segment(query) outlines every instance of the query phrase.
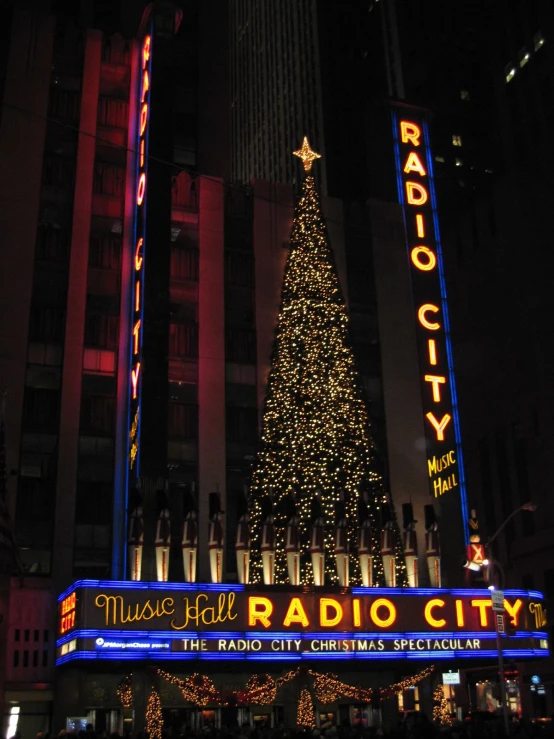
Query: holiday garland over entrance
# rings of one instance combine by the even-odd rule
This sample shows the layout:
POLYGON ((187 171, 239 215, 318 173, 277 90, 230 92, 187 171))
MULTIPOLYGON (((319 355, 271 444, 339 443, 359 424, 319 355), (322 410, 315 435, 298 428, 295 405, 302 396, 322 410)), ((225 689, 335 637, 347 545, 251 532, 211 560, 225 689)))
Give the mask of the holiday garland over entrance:
MULTIPOLYGON (((222 707, 231 706, 269 705, 275 702, 279 688, 297 677, 309 681, 312 691, 303 685, 297 711, 297 725, 312 726, 313 716, 313 703, 312 694, 320 704, 328 704, 336 702, 340 698, 347 698, 364 703, 368 703, 377 697, 381 702, 414 686, 432 674, 434 666, 425 668, 415 675, 386 687, 376 688, 364 688, 343 683, 334 673, 320 673, 313 670, 299 667, 275 679, 267 673, 252 675, 247 681, 243 690, 223 692, 217 689, 210 678, 206 675, 195 673, 184 679, 175 676, 157 667, 155 672, 156 676, 179 688, 185 701, 201 709, 209 705, 222 707), (310 710, 312 717, 309 721, 310 710)), ((158 690, 152 688, 147 711, 147 720, 161 729, 161 705, 158 690)), ((127 675, 120 683, 117 692, 124 708, 132 708, 132 675, 127 675)))

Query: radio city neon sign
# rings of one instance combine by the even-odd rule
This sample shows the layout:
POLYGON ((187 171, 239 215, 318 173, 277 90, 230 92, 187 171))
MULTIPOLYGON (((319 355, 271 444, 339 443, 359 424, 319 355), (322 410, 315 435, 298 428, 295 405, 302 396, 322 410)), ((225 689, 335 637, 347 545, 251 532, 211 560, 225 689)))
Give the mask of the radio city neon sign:
POLYGON ((146 206, 148 141, 151 73, 151 36, 147 35, 142 42, 141 57, 140 91, 137 126, 138 131, 137 164, 137 171, 135 189, 135 241, 132 268, 133 280, 131 313, 132 313, 130 342, 131 348, 129 449, 129 465, 131 470, 135 466, 139 452, 140 406, 142 337, 143 333, 143 302, 146 206))
POLYGON ((397 164, 404 210, 410 262, 413 273, 412 282, 414 286, 415 312, 420 334, 420 357, 424 387, 425 424, 428 437, 432 440, 430 453, 428 457, 428 473, 434 497, 441 496, 459 485, 458 455, 456 447, 457 441, 453 427, 454 417, 450 371, 450 362, 447 352, 446 324, 448 319, 444 314, 444 302, 441 298, 441 277, 437 244, 436 223, 434 222, 432 184, 428 171, 427 146, 421 125, 412 120, 396 119, 398 127, 396 134, 399 140, 399 160, 397 164))

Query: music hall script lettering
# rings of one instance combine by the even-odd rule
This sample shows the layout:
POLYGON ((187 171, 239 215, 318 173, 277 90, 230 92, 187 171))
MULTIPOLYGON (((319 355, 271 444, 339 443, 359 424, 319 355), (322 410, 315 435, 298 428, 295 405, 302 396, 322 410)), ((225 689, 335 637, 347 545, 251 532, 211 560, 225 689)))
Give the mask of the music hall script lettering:
POLYGON ((173 598, 169 597, 155 600, 150 599, 143 603, 127 602, 122 595, 113 596, 101 593, 95 599, 95 606, 103 610, 106 628, 133 622, 143 622, 166 616, 173 616, 170 622, 171 629, 178 631, 234 621, 238 616, 234 609, 236 594, 231 593, 219 593, 216 604, 208 604, 209 597, 205 594, 199 594, 194 598, 184 597, 182 610, 177 607, 173 598))

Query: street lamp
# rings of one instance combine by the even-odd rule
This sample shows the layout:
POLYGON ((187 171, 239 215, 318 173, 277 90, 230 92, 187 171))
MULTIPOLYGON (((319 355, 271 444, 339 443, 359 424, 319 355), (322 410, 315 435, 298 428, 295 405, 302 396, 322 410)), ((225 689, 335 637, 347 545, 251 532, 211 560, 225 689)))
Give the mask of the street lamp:
MULTIPOLYGON (((506 698, 506 690, 504 672, 504 665, 501 640, 497 615, 495 611, 494 617, 500 678, 500 696, 502 703, 502 707, 503 719, 506 736, 509 736, 509 720, 507 703, 506 698)), ((490 537, 485 545, 485 549, 486 557, 483 561, 483 565, 487 567, 487 572, 491 574, 498 570, 498 564, 494 562, 490 556, 489 548, 491 544, 515 515, 521 511, 529 511, 533 512, 537 509, 537 505, 532 502, 527 502, 516 509, 507 517, 494 534, 490 537), (497 567, 494 567, 495 563, 497 567)), ((489 576, 489 589, 493 590, 497 587, 499 583, 494 581, 497 579, 489 576)))

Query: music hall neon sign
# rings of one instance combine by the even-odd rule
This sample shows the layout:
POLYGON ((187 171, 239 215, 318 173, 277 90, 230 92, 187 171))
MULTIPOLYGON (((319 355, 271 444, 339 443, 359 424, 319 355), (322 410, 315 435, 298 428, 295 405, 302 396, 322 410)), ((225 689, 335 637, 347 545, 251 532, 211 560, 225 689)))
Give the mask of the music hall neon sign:
POLYGON ((145 255, 147 178, 148 174, 148 145, 151 73, 151 35, 146 35, 142 42, 140 59, 141 67, 137 124, 137 150, 135 196, 135 220, 134 249, 132 263, 132 298, 131 302, 130 369, 129 396, 130 405, 128 435, 128 460, 129 470, 138 476, 140 449, 140 405, 142 381, 141 371, 143 327, 144 265, 145 255))
POLYGON ((402 117, 393 112, 396 163, 399 199, 403 208, 415 307, 422 378, 425 425, 428 444, 428 473, 432 495, 437 499, 453 490, 460 493, 463 512, 467 509, 453 364, 451 348, 446 294, 433 175, 433 163, 427 123, 421 116, 402 117))

